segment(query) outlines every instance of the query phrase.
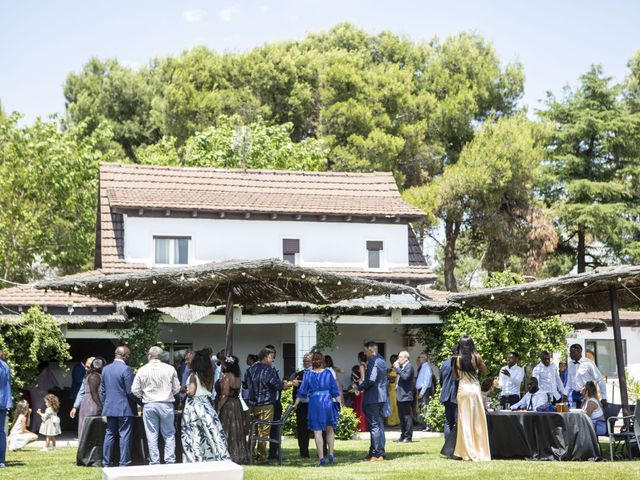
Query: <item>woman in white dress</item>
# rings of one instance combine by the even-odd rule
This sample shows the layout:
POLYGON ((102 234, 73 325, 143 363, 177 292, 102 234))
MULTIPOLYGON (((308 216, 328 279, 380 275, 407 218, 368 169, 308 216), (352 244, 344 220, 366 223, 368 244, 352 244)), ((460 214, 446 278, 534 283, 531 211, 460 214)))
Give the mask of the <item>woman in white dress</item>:
POLYGON ((15 408, 13 425, 10 432, 7 442, 7 447, 9 451, 19 450, 28 444, 38 439, 38 435, 28 430, 28 426, 30 422, 31 410, 29 404, 26 400, 22 400, 17 403, 15 408))
POLYGON ((588 381, 582 389, 583 401, 582 410, 590 417, 595 431, 598 436, 603 436, 607 434, 605 415, 597 395, 597 389, 595 383, 592 381, 588 381))

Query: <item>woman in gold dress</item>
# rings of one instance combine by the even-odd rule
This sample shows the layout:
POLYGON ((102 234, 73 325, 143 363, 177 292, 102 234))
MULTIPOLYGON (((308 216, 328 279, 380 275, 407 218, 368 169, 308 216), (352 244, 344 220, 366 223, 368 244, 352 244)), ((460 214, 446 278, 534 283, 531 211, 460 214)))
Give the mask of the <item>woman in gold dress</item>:
POLYGON ((487 370, 483 360, 477 352, 472 338, 467 336, 461 339, 459 343, 459 352, 454 363, 454 377, 459 380, 457 398, 458 411, 457 424, 457 435, 454 456, 464 460, 481 461, 491 461, 487 424, 479 380, 479 373, 485 374, 487 370))
MULTIPOLYGON (((396 398, 396 386, 397 374, 394 368, 389 368, 388 373, 388 384, 389 398, 391 410, 391 414, 386 420, 388 426, 396 426, 400 424, 400 420, 398 410, 396 398)), ((398 358, 398 355, 394 354, 390 358, 390 365, 393 365, 398 358)))

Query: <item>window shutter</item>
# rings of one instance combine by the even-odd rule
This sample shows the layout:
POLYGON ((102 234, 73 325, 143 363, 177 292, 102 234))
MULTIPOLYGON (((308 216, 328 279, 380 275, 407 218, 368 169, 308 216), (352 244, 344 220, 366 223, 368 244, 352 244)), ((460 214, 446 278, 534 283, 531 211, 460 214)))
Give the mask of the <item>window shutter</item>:
POLYGON ((383 242, 381 241, 367 241, 367 250, 383 250, 383 242))
POLYGON ((293 254, 300 253, 300 240, 298 239, 283 239, 283 254, 293 254))

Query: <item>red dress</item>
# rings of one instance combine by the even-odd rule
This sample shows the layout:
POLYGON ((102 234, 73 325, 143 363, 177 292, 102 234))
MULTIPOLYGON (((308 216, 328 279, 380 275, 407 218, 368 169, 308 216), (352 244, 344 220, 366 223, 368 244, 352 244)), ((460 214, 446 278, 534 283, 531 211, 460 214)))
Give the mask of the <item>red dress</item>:
MULTIPOLYGON (((354 394, 354 410, 358 417, 360 421, 358 428, 360 432, 366 432, 368 431, 366 419, 362 403, 363 401, 363 391, 354 394)), ((352 381, 354 386, 358 384, 360 375, 353 371, 352 376, 352 381)))

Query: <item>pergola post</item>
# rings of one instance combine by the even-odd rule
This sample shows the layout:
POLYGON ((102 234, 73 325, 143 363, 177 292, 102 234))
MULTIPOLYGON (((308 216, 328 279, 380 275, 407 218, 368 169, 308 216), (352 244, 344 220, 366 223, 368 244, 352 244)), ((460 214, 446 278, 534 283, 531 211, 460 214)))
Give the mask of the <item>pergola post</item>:
POLYGON ((232 286, 229 286, 227 290, 227 294, 225 312, 225 356, 229 356, 233 355, 233 335, 234 311, 233 288, 232 286))
POLYGON ((618 305, 618 298, 616 285, 610 285, 609 288, 611 308, 612 323, 614 338, 614 344, 616 356, 616 362, 622 407, 624 415, 630 415, 629 408, 627 386, 624 359, 624 353, 621 335, 621 330, 618 305))

